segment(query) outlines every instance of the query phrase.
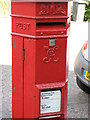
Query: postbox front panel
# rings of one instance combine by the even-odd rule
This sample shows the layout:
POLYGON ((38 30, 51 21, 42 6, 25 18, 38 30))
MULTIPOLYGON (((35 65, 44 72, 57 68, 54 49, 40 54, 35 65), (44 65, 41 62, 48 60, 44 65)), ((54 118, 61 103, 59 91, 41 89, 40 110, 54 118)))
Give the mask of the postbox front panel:
POLYGON ((30 66, 32 65, 32 71, 35 66, 35 83, 38 84, 42 84, 58 82, 64 82, 66 79, 66 60, 67 44, 67 38, 52 38, 50 39, 36 39, 38 40, 31 39, 27 39, 25 42, 25 46, 26 46, 25 50, 25 63, 28 62, 28 66, 31 65, 30 66), (31 60, 34 61, 36 62, 32 64, 31 64, 33 62, 30 62, 31 60), (30 56, 33 55, 33 58, 30 56), (26 47, 30 46, 29 48, 26 47), (27 49, 29 50, 27 51, 26 51, 27 49), (34 53, 32 52, 35 51, 34 53), (29 60, 30 58, 30 60, 29 62, 29 60), (28 59, 27 58, 28 56, 28 59))
POLYGON ((44 39, 34 39, 24 38, 25 59, 24 64, 24 117, 26 118, 30 118, 37 117, 35 118, 46 116, 50 114, 51 116, 55 114, 55 115, 59 114, 59 115, 63 113, 63 99, 64 95, 63 90, 65 86, 66 78, 66 54, 67 38, 62 38, 44 39), (45 97, 49 97, 48 102, 47 101, 42 99, 41 95, 42 96, 46 96, 44 95, 49 94, 45 97), (47 104, 48 109, 44 110, 40 107, 45 105, 44 104, 44 103, 47 104), (58 102, 53 106, 53 104, 56 100, 58 102), (51 104, 50 105, 51 99, 53 99, 51 104), (51 96, 48 95, 52 94, 51 95, 51 96), (32 111, 29 110, 32 109, 32 111), (54 107, 55 105, 55 108, 52 107, 54 107), (45 102, 46 101, 46 103, 45 102))
POLYGON ((63 82, 65 81, 66 73, 66 54, 67 46, 67 42, 66 38, 52 38, 50 39, 46 39, 36 40, 36 84, 54 83, 55 82, 63 82))

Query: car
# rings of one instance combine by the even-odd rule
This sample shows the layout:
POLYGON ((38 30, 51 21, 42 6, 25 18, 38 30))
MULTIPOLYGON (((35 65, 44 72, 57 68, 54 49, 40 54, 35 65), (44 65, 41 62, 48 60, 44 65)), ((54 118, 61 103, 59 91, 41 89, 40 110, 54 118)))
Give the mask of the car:
POLYGON ((74 67, 74 71, 76 75, 76 80, 77 84, 79 87, 81 89, 85 92, 89 94, 90 94, 90 58, 88 56, 88 41, 86 41, 86 42, 81 49, 78 54, 75 61, 74 67))

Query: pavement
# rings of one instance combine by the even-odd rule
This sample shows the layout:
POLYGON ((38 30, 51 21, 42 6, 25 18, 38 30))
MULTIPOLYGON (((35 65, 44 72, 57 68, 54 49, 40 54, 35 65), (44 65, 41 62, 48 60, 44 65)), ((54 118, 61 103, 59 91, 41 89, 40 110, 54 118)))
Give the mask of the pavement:
MULTIPOLYGON (((69 71, 69 77, 68 92, 68 103, 67 118, 82 118, 80 119, 84 118, 88 118, 88 94, 84 93, 81 89, 79 89, 76 83, 76 82, 75 78, 76 79, 75 75, 73 71, 69 71)), ((0 99, 0 106, 3 106, 2 107, 2 108, 0 107, 0 108, 3 111, 1 112, 0 113, 2 113, 1 118, 11 118, 12 114, 12 77, 11 70, 12 72, 11 66, 4 65, 0 65, 0 82, 1 80, 0 89, 0 96, 2 96, 2 102, 0 99)))

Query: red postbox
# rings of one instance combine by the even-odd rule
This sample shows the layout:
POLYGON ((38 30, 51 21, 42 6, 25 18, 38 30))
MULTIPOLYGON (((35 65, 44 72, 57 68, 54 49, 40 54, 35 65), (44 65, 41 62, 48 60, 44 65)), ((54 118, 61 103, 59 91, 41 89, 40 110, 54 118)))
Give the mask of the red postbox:
POLYGON ((66 118, 67 112, 67 98, 68 74, 67 53, 67 42, 70 25, 70 0, 63 1, 59 0, 58 2, 49 1, 51 2, 29 2, 29 0, 20 0, 20 2, 16 0, 12 0, 11 7, 12 15, 11 13, 12 21, 12 118, 19 118, 44 119, 60 120, 60 118, 66 118))

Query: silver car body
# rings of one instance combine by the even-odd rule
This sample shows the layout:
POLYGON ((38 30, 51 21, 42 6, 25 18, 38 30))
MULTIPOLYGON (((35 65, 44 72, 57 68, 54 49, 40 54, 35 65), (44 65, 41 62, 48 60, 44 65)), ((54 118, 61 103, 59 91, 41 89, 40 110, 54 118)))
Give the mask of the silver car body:
POLYGON ((88 61, 83 57, 82 52, 82 48, 76 58, 74 68, 75 73, 79 80, 88 87, 90 88, 90 81, 87 80, 83 78, 83 74, 84 70, 88 70, 90 73, 90 61, 88 61))

